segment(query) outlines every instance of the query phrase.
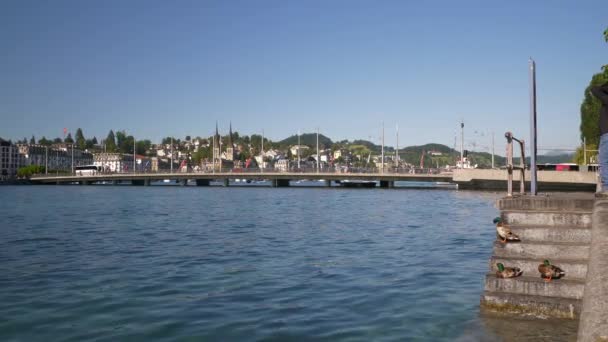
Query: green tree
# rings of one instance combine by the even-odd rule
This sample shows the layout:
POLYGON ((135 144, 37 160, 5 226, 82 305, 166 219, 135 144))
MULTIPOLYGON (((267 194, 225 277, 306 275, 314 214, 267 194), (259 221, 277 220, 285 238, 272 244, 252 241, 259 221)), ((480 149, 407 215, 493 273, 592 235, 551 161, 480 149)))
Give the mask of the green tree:
POLYGON ((36 144, 36 141, 35 136, 32 136, 30 140, 30 144, 36 144))
POLYGON ((151 141, 146 139, 147 140, 142 140, 136 141, 136 153, 141 155, 145 155, 147 151, 151 148, 151 141))
POLYGON ((86 147, 86 140, 84 136, 81 128, 78 128, 75 135, 76 143, 76 145, 79 149, 84 150, 86 147))
MULTIPOLYGON (((599 126, 599 114, 601 106, 601 102, 591 94, 591 88, 608 82, 608 65, 604 65, 603 71, 592 76, 591 80, 584 92, 584 99, 580 110, 581 114, 580 135, 582 141, 586 141, 587 149, 592 149, 591 146, 598 146, 599 144, 600 131, 599 126)), ((581 164, 584 162, 584 154, 580 147, 576 153, 574 159, 575 162, 581 164)), ((608 28, 604 33, 604 37, 607 43, 608 41, 608 28)))
POLYGON ((104 142, 105 148, 106 151, 112 153, 112 152, 116 152, 117 148, 115 137, 113 130, 110 130, 104 142))
POLYGON ((64 140, 65 143, 73 144, 74 143, 74 139, 72 138, 71 133, 68 133, 67 137, 64 140))
POLYGON ((55 144, 61 144, 63 142, 61 138, 58 137, 54 139, 53 142, 55 144))
POLYGON ((45 168, 44 166, 34 165, 30 165, 28 166, 22 167, 18 169, 17 174, 18 178, 25 178, 29 179, 32 175, 44 173, 45 172, 45 168))
POLYGON ((52 144, 52 141, 48 140, 43 136, 38 142, 40 145, 48 146, 52 144))

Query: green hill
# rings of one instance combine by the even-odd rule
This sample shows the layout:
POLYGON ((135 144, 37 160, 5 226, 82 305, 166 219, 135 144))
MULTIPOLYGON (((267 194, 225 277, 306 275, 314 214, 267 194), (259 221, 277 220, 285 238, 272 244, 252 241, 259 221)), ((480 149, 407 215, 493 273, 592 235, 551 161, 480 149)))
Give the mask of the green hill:
MULTIPOLYGON (((305 133, 300 136, 300 144, 309 146, 311 147, 316 146, 317 137, 317 133, 305 133)), ((293 135, 276 143, 277 145, 286 147, 298 144, 298 135, 293 135)), ((319 133, 319 146, 330 147, 334 145, 331 139, 319 133)))

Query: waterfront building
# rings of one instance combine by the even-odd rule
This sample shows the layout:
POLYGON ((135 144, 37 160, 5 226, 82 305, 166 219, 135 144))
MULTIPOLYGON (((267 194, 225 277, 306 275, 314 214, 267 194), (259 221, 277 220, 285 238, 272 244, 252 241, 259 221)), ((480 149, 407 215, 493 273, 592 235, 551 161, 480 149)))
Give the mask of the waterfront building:
POLYGON ((102 167, 102 172, 114 172, 118 173, 123 172, 131 172, 133 168, 133 154, 111 153, 94 153, 93 156, 93 165, 102 167))
POLYGON ((274 169, 281 172, 287 172, 289 169, 289 160, 286 160, 288 159, 280 157, 274 164, 274 169))
POLYGON ((310 149, 310 147, 305 145, 294 145, 290 147, 290 151, 293 156, 296 156, 299 150, 302 154, 303 151, 306 151, 310 149))
POLYGON ((6 180, 16 177, 17 170, 20 166, 20 156, 17 147, 10 142, 0 138, 0 180, 6 180))
POLYGON ((34 165, 47 167, 49 171, 56 171, 71 172, 72 166, 93 165, 93 157, 92 153, 74 148, 73 150, 71 145, 59 144, 51 146, 47 146, 35 144, 19 144, 17 147, 20 157, 21 165, 26 166, 34 165))

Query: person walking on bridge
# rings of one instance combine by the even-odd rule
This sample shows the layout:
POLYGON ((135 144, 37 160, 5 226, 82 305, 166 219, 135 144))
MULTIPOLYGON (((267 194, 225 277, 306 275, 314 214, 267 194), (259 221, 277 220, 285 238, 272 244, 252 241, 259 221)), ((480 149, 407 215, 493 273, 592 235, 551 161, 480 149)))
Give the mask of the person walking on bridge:
POLYGON ((599 118, 600 135, 599 152, 598 151, 600 175, 602 188, 599 194, 603 197, 608 197, 608 81, 602 85, 593 87, 591 89, 592 94, 601 101, 602 105, 599 118))

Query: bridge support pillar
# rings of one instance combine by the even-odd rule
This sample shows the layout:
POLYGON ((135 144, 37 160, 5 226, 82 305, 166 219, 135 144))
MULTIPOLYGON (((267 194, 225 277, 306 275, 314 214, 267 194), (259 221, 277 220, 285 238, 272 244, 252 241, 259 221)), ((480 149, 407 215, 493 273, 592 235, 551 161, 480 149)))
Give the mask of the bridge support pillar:
POLYGON ((331 187, 331 185, 332 181, 330 180, 325 180, 325 184, 327 187, 331 187))
POLYGON ((228 178, 227 178, 223 180, 223 185, 226 187, 228 187, 230 183, 228 178))
POLYGON ((206 179, 197 179, 196 182, 196 186, 209 186, 210 184, 210 180, 206 179))
POLYGON ((116 180, 112 180, 112 185, 117 185, 118 183, 118 181, 116 180))
POLYGON ((276 179, 272 180, 272 187, 289 187, 289 180, 287 179, 276 179))
POLYGON ((183 186, 187 186, 188 179, 187 181, 187 179, 183 179, 179 181, 180 185, 183 186))
POLYGON ((150 186, 150 181, 151 183, 150 179, 145 179, 144 182, 144 186, 150 186))
POLYGON ((385 181, 381 180, 380 183, 380 187, 383 188, 394 188, 394 181, 385 181))
POLYGON ((137 186, 143 186, 145 182, 144 180, 133 180, 131 181, 132 185, 137 186))

